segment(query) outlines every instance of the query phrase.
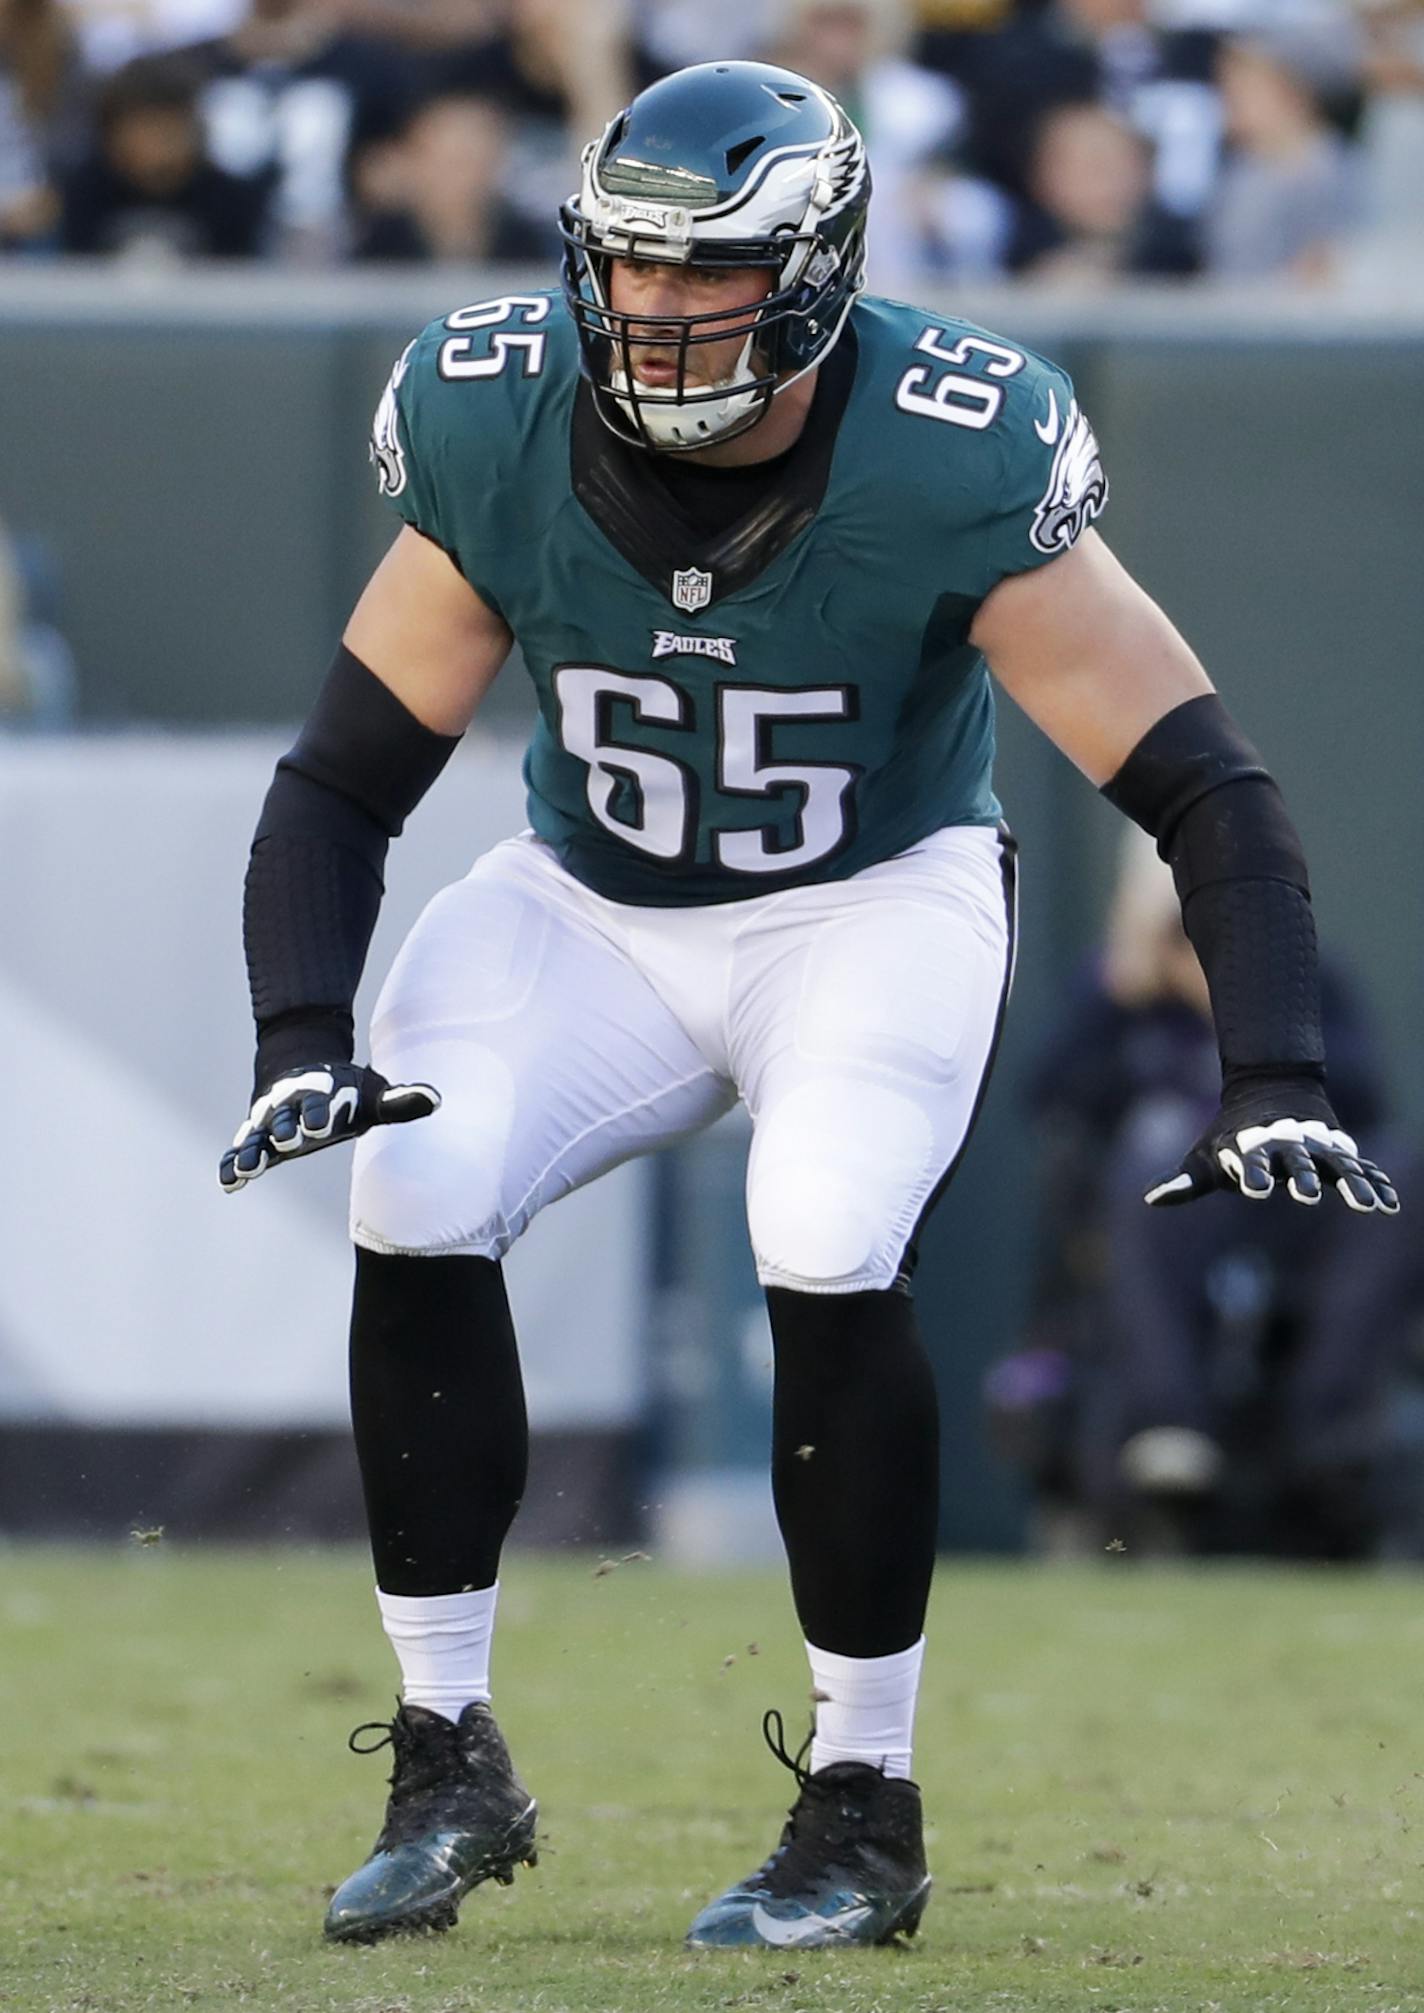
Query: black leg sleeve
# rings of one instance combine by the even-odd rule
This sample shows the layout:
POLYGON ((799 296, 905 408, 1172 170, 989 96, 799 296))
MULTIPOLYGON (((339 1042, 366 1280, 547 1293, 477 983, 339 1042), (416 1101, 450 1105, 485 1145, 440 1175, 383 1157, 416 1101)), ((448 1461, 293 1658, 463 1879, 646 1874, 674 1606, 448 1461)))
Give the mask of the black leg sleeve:
POLYGON ((818 1296, 773 1287, 767 1293, 775 1352, 772 1477, 777 1514, 788 1555, 796 1611, 806 1638, 820 1649, 855 1657, 876 1657, 904 1650, 920 1639, 934 1564, 938 1519, 939 1419, 932 1367, 921 1342, 912 1298, 895 1290, 818 1296))
POLYGON ((383 1591, 406 1596, 431 1596, 487 1587, 497 1578, 501 1548, 524 1491, 528 1459, 527 1419, 517 1349, 500 1266, 482 1258, 390 1256, 358 1249, 350 1351, 352 1417, 378 1584, 383 1591))

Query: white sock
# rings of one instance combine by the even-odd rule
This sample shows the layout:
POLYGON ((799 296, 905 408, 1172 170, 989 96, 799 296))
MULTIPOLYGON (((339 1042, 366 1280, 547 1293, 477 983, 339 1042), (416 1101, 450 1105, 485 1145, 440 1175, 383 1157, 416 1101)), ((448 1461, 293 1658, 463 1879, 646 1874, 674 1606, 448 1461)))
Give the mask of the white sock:
POLYGON ((483 1590, 432 1597, 403 1597, 376 1590, 384 1628, 401 1666, 404 1703, 425 1707, 455 1722, 470 1702, 490 1700, 489 1662, 499 1582, 483 1590))
POLYGON ((816 1701, 816 1719, 810 1761, 813 1772, 835 1762, 857 1761, 882 1769, 888 1777, 910 1777, 915 1705, 926 1640, 922 1638, 905 1651, 882 1657, 859 1659, 828 1652, 806 1643, 816 1701))

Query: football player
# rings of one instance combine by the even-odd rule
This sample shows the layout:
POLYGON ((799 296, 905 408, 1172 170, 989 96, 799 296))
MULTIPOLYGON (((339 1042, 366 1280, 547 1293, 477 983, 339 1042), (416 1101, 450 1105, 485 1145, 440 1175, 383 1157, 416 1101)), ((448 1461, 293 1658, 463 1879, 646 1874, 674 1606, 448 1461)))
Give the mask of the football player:
POLYGON ((1392 1212, 1396 1195, 1338 1125, 1325 1082, 1306 863, 1276 787, 1185 643, 1092 530, 1108 490, 1095 439, 1064 372, 1017 344, 946 316, 861 294, 869 178, 860 134, 825 91, 787 70, 732 61, 686 69, 645 90, 585 153, 580 190, 563 208, 564 287, 457 309, 406 347, 378 409, 373 452, 382 490, 405 523, 353 613, 325 684, 262 809, 246 884, 245 932, 258 1037, 254 1101, 220 1174, 233 1191, 282 1163, 354 1136, 351 1399, 384 1624, 403 1671, 389 1810, 372 1855, 335 1893, 325 1928, 338 1941, 451 1924, 468 1889, 535 1859, 535 1813, 490 1712, 489 1662, 501 1547, 523 1491, 528 1431, 500 1260, 538 1210, 614 1165, 703 1127, 741 1097, 753 1120, 746 1207, 774 1339, 773 1488, 817 1704, 813 1734, 792 1766, 796 1801, 772 1856, 697 1914, 692 1944, 790 1946, 883 1942, 916 1929, 930 1889, 910 1751, 937 1526, 937 1399, 911 1292, 917 1231, 956 1169, 986 1087, 1014 963, 1014 851, 991 786, 993 707, 988 671, 1115 804, 1157 838, 1209 983, 1224 1073, 1221 1110, 1189 1156, 1146 1197, 1164 1206, 1220 1188, 1392 1212), (352 1003, 377 911, 386 847, 440 772, 516 640, 539 697, 527 767, 529 824, 432 901, 404 944, 373 1012, 370 1067, 354 1062, 352 1003))

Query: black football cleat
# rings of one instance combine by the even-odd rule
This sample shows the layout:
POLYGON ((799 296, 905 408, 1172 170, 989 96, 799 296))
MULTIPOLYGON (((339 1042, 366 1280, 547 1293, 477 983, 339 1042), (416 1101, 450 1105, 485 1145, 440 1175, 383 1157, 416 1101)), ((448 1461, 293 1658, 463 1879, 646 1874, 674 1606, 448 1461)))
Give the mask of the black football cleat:
POLYGON ((535 1865, 537 1805, 516 1775, 504 1740, 487 1703, 467 1705, 457 1724, 421 1706, 399 1704, 394 1720, 358 1727, 349 1739, 353 1753, 370 1753, 389 1743, 395 1754, 385 1823, 368 1860, 337 1889, 325 1917, 325 1937, 336 1942, 368 1942, 394 1933, 452 1928, 465 1894, 488 1877, 508 1886, 518 1864, 535 1865), (358 1735, 377 1730, 384 1736, 367 1746, 358 1746, 358 1735))
POLYGON ((757 1871, 710 1903, 695 1919, 685 1939, 693 1947, 821 1948, 884 1944, 917 1930, 932 1885, 925 1861, 920 1790, 913 1782, 886 1777, 879 1769, 857 1762, 833 1763, 812 1774, 801 1765, 810 1739, 794 1759, 785 1749, 780 1714, 770 1711, 763 1722, 768 1746, 795 1774, 800 1789, 775 1851, 757 1871))

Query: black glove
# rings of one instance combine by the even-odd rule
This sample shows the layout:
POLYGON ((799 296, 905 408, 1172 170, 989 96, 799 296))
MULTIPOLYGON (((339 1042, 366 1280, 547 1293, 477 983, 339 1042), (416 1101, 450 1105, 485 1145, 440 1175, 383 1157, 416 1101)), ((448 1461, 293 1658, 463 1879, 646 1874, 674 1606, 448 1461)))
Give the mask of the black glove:
POLYGON ((1220 1110, 1173 1175, 1149 1187, 1144 1198, 1149 1205, 1173 1205, 1192 1201, 1215 1190, 1233 1189, 1252 1200, 1268 1199, 1278 1178, 1294 1201, 1311 1206, 1323 1199, 1325 1181, 1333 1184, 1346 1204, 1356 1212, 1398 1213, 1399 1197, 1379 1167, 1359 1157, 1354 1140, 1341 1129, 1320 1081, 1306 1074, 1299 1077, 1244 1072, 1228 1075, 1220 1110))
POLYGON ((374 1070, 351 1063, 320 1063, 286 1071, 256 1098, 230 1149, 221 1158, 218 1179, 225 1192, 234 1193, 284 1159, 295 1159, 362 1134, 379 1124, 403 1123, 429 1116, 440 1107, 440 1094, 428 1085, 412 1084, 392 1086, 374 1070))

